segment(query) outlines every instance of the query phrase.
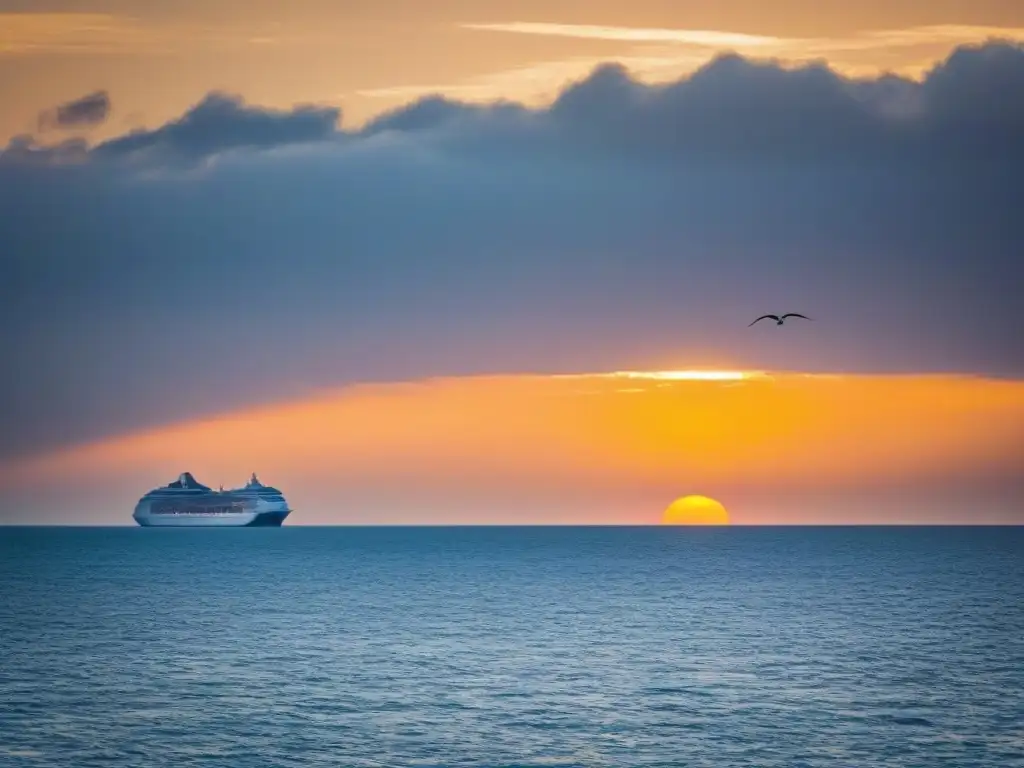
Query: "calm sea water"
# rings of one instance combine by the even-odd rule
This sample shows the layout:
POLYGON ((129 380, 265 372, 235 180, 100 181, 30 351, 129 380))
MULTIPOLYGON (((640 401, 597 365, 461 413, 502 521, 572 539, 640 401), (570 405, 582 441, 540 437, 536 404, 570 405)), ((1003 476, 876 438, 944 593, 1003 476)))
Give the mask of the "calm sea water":
POLYGON ((292 528, 225 530, 83 529, 0 529, 0 763, 4 766, 617 766, 1024 766, 1024 528, 809 528, 705 530, 642 528, 292 528))

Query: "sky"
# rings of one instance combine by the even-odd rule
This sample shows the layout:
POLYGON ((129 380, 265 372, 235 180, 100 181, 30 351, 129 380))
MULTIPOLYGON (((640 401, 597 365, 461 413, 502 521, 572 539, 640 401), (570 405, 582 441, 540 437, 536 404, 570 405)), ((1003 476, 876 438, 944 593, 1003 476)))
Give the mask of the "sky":
POLYGON ((1024 522, 1024 230, 1018 199, 1024 160, 1024 6, 1011 2, 654 2, 320 2, 264 2, 0 1, 0 350, 7 370, 0 382, 0 522, 125 523, 138 496, 187 469, 208 484, 239 485, 253 469, 288 494, 296 523, 647 523, 679 494, 711 494, 741 523, 1024 522), (757 314, 800 311, 814 321, 746 327, 757 314), (692 369, 765 373, 713 380, 651 373, 692 369))

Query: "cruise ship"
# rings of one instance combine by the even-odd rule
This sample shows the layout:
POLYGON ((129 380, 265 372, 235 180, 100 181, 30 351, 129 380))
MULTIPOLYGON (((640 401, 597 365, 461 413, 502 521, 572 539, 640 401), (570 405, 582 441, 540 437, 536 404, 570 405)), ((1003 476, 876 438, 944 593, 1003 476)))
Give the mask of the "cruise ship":
POLYGON ((291 512, 281 491, 276 488, 263 485, 254 472, 248 484, 241 488, 215 491, 199 482, 188 472, 183 472, 177 480, 147 493, 137 503, 132 517, 143 527, 207 527, 280 526, 291 512))

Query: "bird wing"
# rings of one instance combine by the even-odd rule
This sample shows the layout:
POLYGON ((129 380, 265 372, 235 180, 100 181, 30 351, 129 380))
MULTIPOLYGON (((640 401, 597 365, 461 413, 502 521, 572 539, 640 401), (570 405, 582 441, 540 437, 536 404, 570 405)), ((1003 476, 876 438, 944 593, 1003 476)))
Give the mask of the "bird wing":
POLYGON ((811 320, 810 318, 798 313, 788 313, 784 315, 783 314, 782 319, 790 317, 794 317, 811 320))
POLYGON ((776 315, 770 314, 761 316, 748 325, 748 327, 763 319, 772 319, 778 321, 780 318, 776 315))

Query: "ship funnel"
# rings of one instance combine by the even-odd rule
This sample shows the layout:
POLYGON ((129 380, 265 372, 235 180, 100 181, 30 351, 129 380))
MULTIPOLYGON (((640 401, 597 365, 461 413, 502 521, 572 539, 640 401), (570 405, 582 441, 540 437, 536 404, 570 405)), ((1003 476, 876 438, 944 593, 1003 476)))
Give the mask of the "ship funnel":
POLYGON ((178 482, 182 488, 189 488, 198 487, 200 484, 195 479, 190 472, 184 472, 179 475, 178 482))

